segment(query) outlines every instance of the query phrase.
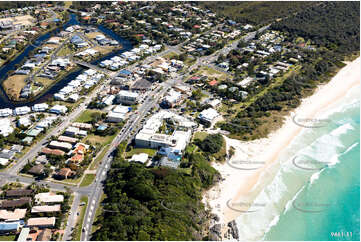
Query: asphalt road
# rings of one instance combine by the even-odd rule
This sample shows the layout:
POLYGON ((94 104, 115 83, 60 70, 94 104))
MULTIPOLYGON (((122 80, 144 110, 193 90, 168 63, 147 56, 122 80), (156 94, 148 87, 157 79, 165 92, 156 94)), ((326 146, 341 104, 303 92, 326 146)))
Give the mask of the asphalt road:
POLYGON ((181 81, 181 79, 178 75, 177 77, 166 82, 161 85, 162 89, 159 87, 151 92, 149 94, 145 100, 142 105, 138 110, 138 114, 131 117, 123 128, 120 134, 116 136, 111 144, 109 149, 103 159, 100 166, 97 171, 96 178, 96 182, 91 185, 92 189, 92 192, 89 198, 89 204, 86 210, 83 226, 84 232, 82 233, 81 240, 85 241, 90 239, 92 229, 92 225, 95 217, 96 208, 99 204, 103 188, 102 182, 105 180, 107 172, 110 168, 113 158, 111 155, 112 153, 122 141, 129 141, 135 135, 135 131, 137 127, 140 123, 143 118, 148 112, 152 108, 156 105, 161 97, 168 91, 170 87, 176 83, 181 81))

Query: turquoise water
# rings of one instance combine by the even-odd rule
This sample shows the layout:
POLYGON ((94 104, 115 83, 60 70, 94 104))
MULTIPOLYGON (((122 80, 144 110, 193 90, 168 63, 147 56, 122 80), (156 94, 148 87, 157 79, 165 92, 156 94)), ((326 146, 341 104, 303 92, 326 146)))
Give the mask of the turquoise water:
POLYGON ((255 202, 266 203, 266 207, 258 213, 241 215, 236 220, 241 239, 252 240, 286 240, 290 241, 297 240, 315 241, 360 240, 360 115, 359 88, 351 93, 335 106, 329 108, 325 114, 319 117, 331 120, 323 128, 307 129, 299 135, 280 157, 281 161, 277 164, 265 175, 267 179, 265 188, 257 198, 255 202), (298 160, 295 166, 294 157, 298 160))
MULTIPOLYGON (((322 170, 316 175, 317 179, 312 181, 308 181, 296 198, 290 209, 281 215, 277 224, 269 230, 265 237, 265 240, 324 240, 328 241, 339 240, 360 240, 360 235, 359 231, 360 223, 360 176, 359 172, 360 168, 360 139, 359 135, 360 129, 360 109, 359 102, 345 106, 341 112, 336 112, 328 117, 335 123, 330 123, 326 130, 333 134, 334 138, 338 138, 337 142, 330 141, 328 144, 334 151, 337 155, 332 156, 333 162, 322 170), (298 200, 301 206, 296 206, 298 200)), ((315 142, 312 151, 316 151, 323 148, 326 142, 315 142)), ((323 155, 317 157, 321 158, 323 155)))

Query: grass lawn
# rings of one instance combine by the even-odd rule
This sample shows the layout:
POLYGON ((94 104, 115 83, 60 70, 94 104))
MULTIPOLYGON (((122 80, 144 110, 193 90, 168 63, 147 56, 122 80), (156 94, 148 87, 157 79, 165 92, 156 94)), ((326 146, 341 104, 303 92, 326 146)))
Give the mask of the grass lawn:
POLYGON ((0 236, 0 241, 15 241, 15 239, 16 235, 10 235, 6 236, 0 236))
POLYGON ((103 146, 110 144, 117 134, 117 133, 111 136, 101 136, 93 134, 89 134, 88 136, 84 138, 83 142, 89 141, 91 144, 95 146, 98 142, 99 145, 100 143, 102 147, 103 146))
POLYGON ((20 92, 22 88, 26 85, 25 80, 27 77, 27 75, 11 75, 13 76, 9 76, 2 84, 4 89, 7 94, 7 95, 16 100, 19 98, 20 92))
POLYGON ((184 64, 189 66, 193 65, 196 61, 196 58, 191 56, 188 56, 186 60, 185 59, 184 64))
POLYGON ((73 52, 66 43, 58 52, 57 55, 60 56, 66 56, 72 53, 73 52))
POLYGON ((80 177, 76 179, 70 179, 58 180, 54 180, 56 179, 50 180, 53 182, 62 184, 66 183, 70 183, 75 185, 79 183, 81 179, 81 177, 80 177))
POLYGON ((80 185, 80 187, 82 187, 87 186, 91 184, 95 178, 95 174, 85 174, 85 175, 80 185))
POLYGON ((130 158, 135 154, 145 153, 149 155, 151 157, 155 155, 157 151, 155 149, 139 148, 135 148, 128 152, 126 152, 126 158, 130 158))
POLYGON ((72 5, 72 1, 64 1, 64 8, 67 9, 72 5))
POLYGON ((78 215, 78 220, 76 226, 75 232, 73 238, 73 240, 78 241, 80 241, 82 230, 83 223, 84 219, 85 212, 88 205, 88 197, 86 196, 82 196, 80 200, 80 204, 81 202, 85 202, 85 205, 81 206, 80 213, 79 217, 78 215))
POLYGON ((100 114, 103 112, 92 110, 85 110, 76 120, 75 122, 79 122, 86 123, 91 121, 92 119, 91 115, 94 113, 98 113, 100 114))
POLYGON ((97 46, 93 48, 98 51, 99 51, 100 54, 103 55, 107 54, 111 52, 115 49, 118 48, 116 49, 120 48, 119 44, 117 47, 111 46, 97 46))
POLYGON ((178 55, 178 54, 174 52, 170 52, 168 53, 164 55, 163 54, 163 58, 172 59, 173 57, 177 57, 178 55))
POLYGON ((99 32, 92 32, 84 34, 89 38, 91 39, 95 39, 97 35, 103 35, 103 33, 99 32))
POLYGON ((39 82, 43 84, 44 85, 44 89, 45 88, 53 84, 55 80, 49 78, 37 77, 35 79, 36 82, 39 82))
POLYGON ((201 141, 205 139, 208 134, 207 132, 196 132, 194 135, 193 139, 200 139, 201 141))
POLYGON ((231 79, 231 76, 216 70, 212 68, 210 68, 206 66, 202 66, 196 74, 197 75, 205 75, 209 77, 210 78, 217 78, 219 80, 224 80, 228 78, 231 79))

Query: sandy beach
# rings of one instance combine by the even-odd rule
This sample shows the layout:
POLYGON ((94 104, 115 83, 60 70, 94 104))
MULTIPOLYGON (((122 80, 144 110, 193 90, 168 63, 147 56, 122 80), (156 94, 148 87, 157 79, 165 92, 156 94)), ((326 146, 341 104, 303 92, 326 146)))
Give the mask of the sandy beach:
POLYGON ((334 76, 331 81, 324 85, 318 87, 313 95, 303 100, 300 106, 287 116, 282 127, 276 131, 270 134, 268 138, 261 139, 249 142, 244 142, 225 137, 228 150, 232 145, 235 149, 235 153, 228 163, 220 164, 213 164, 213 167, 217 169, 221 174, 224 180, 215 186, 206 193, 204 197, 212 209, 212 212, 218 215, 222 224, 223 232, 225 232, 227 227, 226 224, 238 217, 241 213, 229 208, 231 204, 238 205, 242 204, 243 208, 238 210, 246 211, 254 199, 262 190, 264 182, 258 179, 271 168, 269 167, 275 164, 280 154, 294 139, 305 128, 301 125, 297 125, 293 120, 296 114, 298 119, 304 120, 317 119, 317 114, 321 112, 344 97, 350 89, 360 84, 360 68, 361 60, 359 56, 357 59, 349 63, 334 76), (252 165, 245 163, 245 161, 256 162, 252 165), (230 164, 236 164, 233 168, 230 164), (247 167, 252 169, 245 170, 247 167), (240 170, 234 167, 242 168, 240 170))

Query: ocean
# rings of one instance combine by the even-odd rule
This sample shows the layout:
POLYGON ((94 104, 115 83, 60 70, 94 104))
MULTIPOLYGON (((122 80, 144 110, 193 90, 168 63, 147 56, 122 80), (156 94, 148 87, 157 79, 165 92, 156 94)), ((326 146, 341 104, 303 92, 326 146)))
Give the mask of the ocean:
POLYGON ((274 164, 264 175, 263 184, 265 188, 254 201, 265 205, 262 209, 254 213, 243 214, 236 219, 241 240, 293 241, 298 240, 315 241, 360 240, 360 106, 359 96, 360 90, 359 87, 352 90, 341 100, 329 107, 316 118, 323 121, 322 125, 312 128, 305 128, 282 153, 279 158, 279 162, 274 164))

